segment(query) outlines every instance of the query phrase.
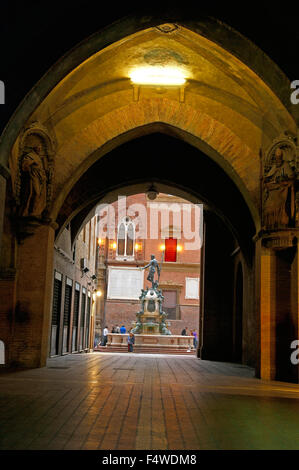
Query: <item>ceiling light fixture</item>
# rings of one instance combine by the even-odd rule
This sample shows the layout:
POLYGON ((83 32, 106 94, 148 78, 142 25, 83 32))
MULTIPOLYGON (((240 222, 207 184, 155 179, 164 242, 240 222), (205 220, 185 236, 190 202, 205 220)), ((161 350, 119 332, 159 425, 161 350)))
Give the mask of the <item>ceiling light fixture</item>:
POLYGON ((130 78, 133 84, 140 85, 170 86, 181 86, 185 84, 186 80, 181 70, 173 67, 141 67, 133 70, 130 75, 130 78))

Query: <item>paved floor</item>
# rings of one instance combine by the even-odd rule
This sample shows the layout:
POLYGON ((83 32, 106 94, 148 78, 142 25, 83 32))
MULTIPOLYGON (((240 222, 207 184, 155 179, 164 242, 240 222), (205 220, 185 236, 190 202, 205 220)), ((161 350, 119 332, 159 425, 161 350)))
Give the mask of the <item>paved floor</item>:
POLYGON ((252 369, 240 365, 203 361, 193 357, 178 356, 102 353, 92 353, 65 356, 50 359, 46 368, 0 374, 0 450, 17 450, 104 449, 187 450, 210 449, 299 449, 299 385, 274 382, 265 382, 254 378, 252 369))

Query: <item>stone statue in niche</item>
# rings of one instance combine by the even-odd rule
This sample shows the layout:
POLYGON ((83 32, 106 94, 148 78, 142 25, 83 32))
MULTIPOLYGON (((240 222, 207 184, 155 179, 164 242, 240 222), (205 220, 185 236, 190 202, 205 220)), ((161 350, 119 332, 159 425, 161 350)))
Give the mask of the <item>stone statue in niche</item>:
POLYGON ((282 144, 273 148, 269 154, 264 170, 263 185, 264 192, 263 205, 263 225, 265 229, 270 229, 290 227, 294 224, 295 214, 295 180, 296 176, 294 166, 294 162, 291 158, 292 148, 287 144, 282 144))
POLYGON ((20 140, 19 155, 19 170, 16 187, 16 200, 18 208, 18 217, 27 217, 40 219, 45 217, 50 204, 52 183, 54 146, 46 129, 38 123, 34 123, 23 132, 20 140))
POLYGON ((46 165, 43 156, 43 147, 42 142, 36 139, 36 142, 28 142, 20 159, 21 183, 21 198, 22 196, 21 213, 22 216, 31 216, 40 217, 45 209, 47 204, 47 174, 46 165))

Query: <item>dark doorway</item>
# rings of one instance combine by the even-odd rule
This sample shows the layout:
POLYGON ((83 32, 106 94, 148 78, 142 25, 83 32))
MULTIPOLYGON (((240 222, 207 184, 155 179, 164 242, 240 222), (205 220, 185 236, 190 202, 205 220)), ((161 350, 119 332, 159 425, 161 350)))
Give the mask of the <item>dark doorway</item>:
POLYGON ((242 356, 243 324, 243 272, 241 262, 239 262, 237 270, 235 288, 235 307, 234 330, 233 344, 234 352, 234 361, 242 364, 242 356))

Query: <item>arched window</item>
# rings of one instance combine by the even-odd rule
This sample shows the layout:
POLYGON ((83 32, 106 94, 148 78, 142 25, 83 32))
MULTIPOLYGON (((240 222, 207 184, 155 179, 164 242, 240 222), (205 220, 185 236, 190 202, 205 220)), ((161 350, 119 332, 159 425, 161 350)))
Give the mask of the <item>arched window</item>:
POLYGON ((117 246, 117 257, 124 258, 128 258, 128 257, 132 258, 134 255, 134 246, 135 232, 135 228, 133 223, 129 217, 125 217, 120 223, 118 227, 117 246))

